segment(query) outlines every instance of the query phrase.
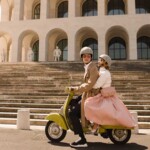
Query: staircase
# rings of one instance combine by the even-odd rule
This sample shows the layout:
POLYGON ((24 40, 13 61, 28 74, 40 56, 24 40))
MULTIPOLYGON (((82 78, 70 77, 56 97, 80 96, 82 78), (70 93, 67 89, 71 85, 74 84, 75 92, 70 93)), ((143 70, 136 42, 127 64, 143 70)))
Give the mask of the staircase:
MULTIPOLYGON (((6 63, 0 64, 0 124, 16 124, 17 113, 18 109, 25 108, 30 110, 30 125, 44 126, 47 121, 43 118, 51 112, 58 112, 63 103, 67 96, 64 91, 64 87, 72 85, 79 85, 82 80, 84 70, 83 69, 83 64, 80 62, 46 62, 36 63, 16 63, 12 64, 6 63)), ((130 110, 138 112, 138 123, 140 129, 150 129, 150 71, 150 61, 113 61, 111 69, 113 84, 116 88, 118 94, 128 108, 130 110)))

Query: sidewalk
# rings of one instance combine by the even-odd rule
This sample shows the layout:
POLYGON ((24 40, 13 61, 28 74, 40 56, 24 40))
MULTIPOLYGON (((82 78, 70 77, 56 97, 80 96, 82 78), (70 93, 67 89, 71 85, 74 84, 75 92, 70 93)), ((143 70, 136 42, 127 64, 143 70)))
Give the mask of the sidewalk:
MULTIPOLYGON (((63 141, 62 141, 58 143, 51 143, 47 138, 44 131, 44 127, 31 126, 30 130, 19 130, 15 127, 17 126, 0 125, 0 149, 3 150, 55 150, 53 149, 62 150, 74 150, 74 148, 71 148, 69 144, 72 142, 76 141, 78 138, 78 136, 73 134, 73 132, 69 131, 68 131, 66 136, 63 141)), ((100 136, 89 135, 85 135, 88 143, 88 147, 83 149, 86 150, 121 150, 150 150, 150 144, 149 140, 150 138, 150 134, 149 130, 140 130, 140 134, 133 134, 127 144, 123 145, 118 145, 114 144, 109 140, 111 139, 105 139, 100 136)))
MULTIPOLYGON (((12 125, 0 124, 0 128, 13 129, 17 129, 17 126, 16 125, 12 125)), ((143 134, 150 135, 150 129, 139 129, 139 133, 137 134, 143 134)), ((45 126, 30 126, 30 129, 33 130, 45 130, 45 126)))

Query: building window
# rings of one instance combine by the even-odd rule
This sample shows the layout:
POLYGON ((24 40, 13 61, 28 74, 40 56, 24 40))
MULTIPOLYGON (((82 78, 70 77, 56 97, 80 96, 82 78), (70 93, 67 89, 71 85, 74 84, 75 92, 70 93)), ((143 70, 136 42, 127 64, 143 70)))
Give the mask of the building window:
POLYGON ((57 45, 62 52, 62 53, 60 57, 60 61, 67 61, 68 59, 68 43, 67 39, 61 39, 63 40, 59 41, 57 45))
POLYGON ((145 36, 141 36, 143 37, 138 38, 137 43, 138 59, 150 59, 150 37, 145 36))
POLYGON ((97 60, 98 58, 98 45, 97 40, 96 40, 92 38, 89 38, 87 39, 83 42, 82 47, 88 46, 89 47, 93 50, 93 60, 97 60))
POLYGON ((40 4, 37 4, 34 9, 34 13, 33 11, 34 15, 33 13, 33 19, 40 19, 40 4))
POLYGON ((114 60, 122 60, 126 59, 126 46, 125 42, 122 38, 118 37, 114 37, 116 38, 111 39, 108 45, 108 53, 110 57, 114 60))
POLYGON ((32 49, 34 54, 34 60, 32 61, 38 61, 39 59, 39 41, 40 40, 36 41, 33 45, 32 49))
POLYGON ((61 3, 58 7, 58 18, 63 18, 68 17, 68 1, 65 1, 61 3))
POLYGON ((108 3, 107 8, 108 6, 107 11, 107 15, 121 15, 125 14, 125 5, 123 1, 124 0, 108 0, 108 3))
POLYGON ((150 0, 136 0, 136 13, 139 14, 145 14, 150 13, 150 0))
POLYGON ((82 10, 82 16, 97 16, 97 0, 87 0, 83 3, 82 10))

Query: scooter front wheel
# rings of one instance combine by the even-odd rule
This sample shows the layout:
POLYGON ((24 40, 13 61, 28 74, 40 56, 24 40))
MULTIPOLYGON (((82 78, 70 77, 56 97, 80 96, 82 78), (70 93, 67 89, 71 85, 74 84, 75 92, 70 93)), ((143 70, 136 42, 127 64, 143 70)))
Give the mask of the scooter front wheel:
POLYGON ((45 128, 45 133, 48 139, 52 142, 59 142, 63 140, 65 138, 67 131, 63 129, 56 123, 52 121, 48 121, 45 128))
POLYGON ((111 141, 115 144, 126 144, 129 140, 131 136, 131 130, 127 129, 111 129, 107 132, 109 132, 109 137, 111 141))

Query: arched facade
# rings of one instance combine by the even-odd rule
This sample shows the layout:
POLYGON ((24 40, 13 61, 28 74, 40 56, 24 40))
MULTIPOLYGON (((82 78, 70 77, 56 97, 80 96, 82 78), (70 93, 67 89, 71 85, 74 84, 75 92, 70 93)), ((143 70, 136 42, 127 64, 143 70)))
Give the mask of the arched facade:
POLYGON ((89 47, 93 50, 93 60, 97 60, 98 58, 98 44, 97 39, 93 38, 89 38, 91 37, 88 38, 83 41, 82 47, 88 46, 89 47))
POLYGON ((18 53, 18 61, 24 61, 22 62, 31 61, 39 61, 38 58, 39 53, 36 48, 36 51, 35 48, 35 44, 39 39, 38 35, 35 31, 29 30, 27 30, 20 34, 19 41, 19 49, 20 51, 18 53))
POLYGON ((137 34, 137 58, 140 59, 150 59, 150 25, 144 25, 146 26, 142 26, 139 30, 137 34))
POLYGON ((36 19, 40 19, 40 12, 41 8, 40 10, 41 6, 41 0, 33 0, 27 1, 29 0, 25 0, 19 5, 22 5, 22 7, 20 6, 22 9, 20 12, 20 13, 22 17, 21 19, 25 20, 36 19))
POLYGON ((145 14, 150 13, 150 1, 148 0, 137 0, 135 1, 136 7, 136 13, 139 14, 145 14))
POLYGON ((126 4, 124 0, 107 0, 107 15, 122 15, 126 14, 126 4))
POLYGON ((63 1, 60 3, 59 4, 57 8, 57 17, 60 18, 64 18, 68 17, 68 1, 63 1))
POLYGON ((47 3, 47 15, 46 13, 47 18, 67 18, 68 16, 68 7, 69 3, 68 5, 68 0, 59 0, 51 1, 53 0, 48 0, 47 3))
MULTIPOLYGON (((86 43, 85 44, 86 40, 91 39, 95 39, 93 40, 98 41, 98 37, 97 34, 92 28, 88 27, 84 27, 84 28, 79 29, 76 34, 75 37, 76 45, 75 43, 76 47, 75 49, 76 51, 75 50, 76 57, 75 55, 75 60, 80 60, 80 54, 79 56, 80 52, 80 49, 84 46, 89 46, 92 48, 94 47, 91 47, 94 43, 92 44, 93 43, 89 44, 91 43, 86 43)), ((96 52, 94 53, 98 53, 97 51, 99 50, 95 49, 96 52)), ((95 60, 97 60, 98 56, 97 57, 97 59, 96 56, 95 55, 95 60)))
POLYGON ((10 34, 9 33, 0 31, 0 62, 8 62, 10 57, 11 57, 11 49, 12 39, 10 34))
POLYGON ((107 32, 106 36, 107 54, 109 54, 113 60, 127 60, 128 58, 129 39, 129 37, 127 31, 123 28, 125 27, 118 26, 114 26, 110 28, 107 32))
POLYGON ((65 60, 67 59, 68 61, 68 38, 66 32, 61 29, 58 28, 50 31, 49 32, 47 35, 46 40, 47 42, 45 43, 49 43, 47 45, 47 61, 49 61, 54 60, 53 56, 53 52, 57 45, 59 48, 60 50, 61 48, 62 54, 61 60, 65 60), (65 39, 65 43, 64 41, 65 39))
POLYGON ((90 46, 94 52, 93 60, 97 60, 99 55, 103 53, 109 54, 113 60, 149 60, 150 58, 149 54, 150 22, 150 2, 147 0, 101 0, 102 1, 94 0, 44 0, 8 0, 10 1, 2 0, 0 2, 0 19, 1 17, 0 26, 0 51, 4 52, 6 57, 5 61, 8 62, 33 61, 54 61, 53 54, 54 49, 58 46, 62 50, 61 61, 80 61, 79 51, 84 46, 90 46))
POLYGON ((87 0, 83 2, 82 7, 82 16, 97 16, 97 0, 87 0))
POLYGON ((40 19, 40 3, 38 3, 34 5, 33 10, 32 18, 35 19, 40 19))

